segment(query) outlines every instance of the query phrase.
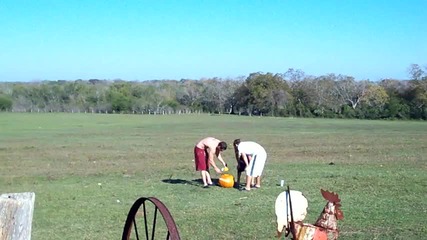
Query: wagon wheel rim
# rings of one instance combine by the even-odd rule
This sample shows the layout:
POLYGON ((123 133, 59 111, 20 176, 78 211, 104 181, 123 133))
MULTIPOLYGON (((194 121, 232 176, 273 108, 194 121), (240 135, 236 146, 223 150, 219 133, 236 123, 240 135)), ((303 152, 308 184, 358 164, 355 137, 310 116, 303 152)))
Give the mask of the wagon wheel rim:
POLYGON ((136 240, 143 239, 141 238, 136 219, 137 213, 142 205, 143 215, 144 215, 143 219, 144 223, 143 226, 145 230, 143 233, 145 235, 145 239, 154 239, 156 231, 157 220, 159 211, 166 225, 167 233, 166 240, 180 240, 180 238, 178 230, 174 220, 167 207, 158 199, 154 197, 141 197, 134 203, 128 213, 123 232, 122 236, 122 240, 129 240, 133 229, 135 230, 136 240), (151 203, 154 207, 154 214, 151 229, 151 237, 150 235, 147 216, 147 203, 151 203))

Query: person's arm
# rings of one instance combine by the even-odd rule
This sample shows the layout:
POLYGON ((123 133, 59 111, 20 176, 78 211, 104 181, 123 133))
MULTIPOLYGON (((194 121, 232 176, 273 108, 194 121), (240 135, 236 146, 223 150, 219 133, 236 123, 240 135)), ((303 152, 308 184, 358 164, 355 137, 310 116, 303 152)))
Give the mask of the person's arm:
POLYGON ((243 159, 244 163, 245 161, 246 167, 249 165, 249 161, 248 156, 244 153, 242 151, 241 155, 243 159))
POLYGON ((216 155, 218 159, 223 165, 225 168, 227 165, 223 159, 220 152, 219 151, 216 155))
POLYGON ((215 163, 214 158, 215 153, 214 152, 215 150, 210 149, 212 148, 208 148, 208 152, 209 162, 213 167, 214 169, 217 173, 221 173, 221 170, 217 167, 215 163))

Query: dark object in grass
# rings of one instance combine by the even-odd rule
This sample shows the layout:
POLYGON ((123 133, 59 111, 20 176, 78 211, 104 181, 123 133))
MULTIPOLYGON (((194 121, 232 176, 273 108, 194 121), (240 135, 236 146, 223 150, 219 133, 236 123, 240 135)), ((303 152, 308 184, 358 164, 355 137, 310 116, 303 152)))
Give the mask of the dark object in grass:
POLYGON ((330 162, 329 165, 335 165, 335 163, 334 162, 330 162))

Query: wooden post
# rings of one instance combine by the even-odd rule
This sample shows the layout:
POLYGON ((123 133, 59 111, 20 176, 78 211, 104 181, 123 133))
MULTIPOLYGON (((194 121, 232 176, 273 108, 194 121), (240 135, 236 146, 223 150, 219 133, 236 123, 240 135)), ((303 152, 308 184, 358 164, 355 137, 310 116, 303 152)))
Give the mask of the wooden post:
POLYGON ((16 239, 23 240, 31 240, 31 231, 35 197, 35 193, 31 192, 26 192, 24 193, 9 193, 0 195, 0 240, 12 240, 16 239))

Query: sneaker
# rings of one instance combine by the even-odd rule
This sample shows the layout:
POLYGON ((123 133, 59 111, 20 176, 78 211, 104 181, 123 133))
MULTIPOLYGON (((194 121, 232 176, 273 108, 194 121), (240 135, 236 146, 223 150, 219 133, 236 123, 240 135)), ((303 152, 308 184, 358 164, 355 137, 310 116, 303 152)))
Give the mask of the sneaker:
POLYGON ((244 187, 239 191, 249 192, 251 190, 246 188, 246 187, 244 187))
POLYGON ((209 185, 204 185, 203 188, 209 188, 209 185))

